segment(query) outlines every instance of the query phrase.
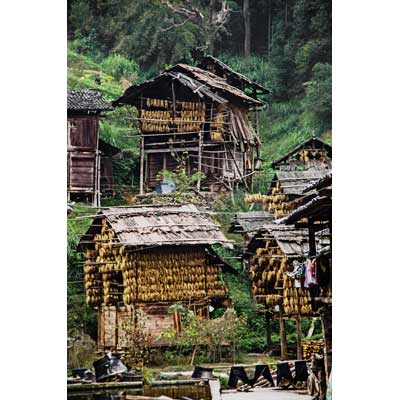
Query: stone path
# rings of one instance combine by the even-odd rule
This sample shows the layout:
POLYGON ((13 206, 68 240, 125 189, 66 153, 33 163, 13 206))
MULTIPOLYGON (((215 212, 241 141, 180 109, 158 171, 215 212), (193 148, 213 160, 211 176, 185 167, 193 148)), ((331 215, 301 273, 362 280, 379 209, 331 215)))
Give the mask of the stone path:
POLYGON ((227 391, 223 391, 221 397, 222 400, 312 400, 312 396, 300 393, 294 390, 284 390, 272 388, 255 388, 253 391, 249 392, 227 391))

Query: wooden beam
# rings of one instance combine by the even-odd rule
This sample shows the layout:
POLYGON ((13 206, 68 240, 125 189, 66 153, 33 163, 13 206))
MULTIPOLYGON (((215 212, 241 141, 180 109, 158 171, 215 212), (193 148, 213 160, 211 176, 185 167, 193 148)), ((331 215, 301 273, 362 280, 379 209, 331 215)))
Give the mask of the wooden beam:
POLYGON ((271 319, 269 313, 266 313, 265 315, 265 319, 266 339, 266 343, 268 349, 271 345, 272 346, 271 327, 271 319))
POLYGON ((150 149, 144 149, 143 152, 144 154, 155 153, 166 153, 177 152, 194 151, 198 151, 198 146, 194 147, 185 147, 173 148, 175 147, 170 148, 150 149))
POLYGON ((302 343, 301 339, 302 337, 301 322, 301 318, 299 314, 296 319, 296 327, 297 339, 296 343, 297 347, 297 359, 300 360, 302 359, 302 343))
MULTIPOLYGON (((199 139, 198 148, 198 164, 197 169, 200 174, 201 171, 201 167, 202 167, 201 163, 202 159, 202 149, 203 133, 204 132, 200 131, 198 141, 199 139)), ((199 176, 197 183, 197 187, 198 191, 200 191, 201 185, 201 179, 199 176)))
POLYGON ((141 140, 140 159, 140 195, 143 195, 144 193, 144 157, 145 153, 144 146, 144 139, 142 136, 141 140))
POLYGON ((309 256, 312 257, 316 255, 316 251, 315 234, 314 220, 310 217, 309 219, 308 217, 308 223, 309 243, 309 256))
POLYGON ((287 349, 286 330, 285 321, 283 318, 283 312, 281 304, 279 307, 279 318, 280 332, 281 352, 281 359, 283 360, 287 360, 288 358, 287 349))

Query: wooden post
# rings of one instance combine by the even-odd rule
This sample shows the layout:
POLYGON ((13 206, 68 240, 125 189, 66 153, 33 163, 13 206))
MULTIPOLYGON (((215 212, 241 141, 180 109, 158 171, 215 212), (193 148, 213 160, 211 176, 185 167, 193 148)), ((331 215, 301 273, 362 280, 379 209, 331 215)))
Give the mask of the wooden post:
MULTIPOLYGON (((200 131, 198 141, 199 139, 198 152, 198 171, 200 174, 202 167, 201 169, 202 155, 202 147, 203 137, 203 133, 204 132, 200 131)), ((199 176, 197 183, 197 188, 199 192, 201 188, 201 179, 199 176)))
POLYGON ((316 255, 316 251, 315 234, 314 222, 312 218, 309 218, 308 221, 309 242, 309 255, 310 257, 314 257, 316 255))
POLYGON ((98 186, 99 182, 98 175, 100 175, 99 170, 99 121, 97 118, 96 123, 96 136, 97 134, 96 140, 95 161, 94 172, 93 176, 94 180, 94 190, 93 194, 92 201, 94 207, 99 207, 100 205, 99 196, 99 192, 100 188, 98 186))
POLYGON ((98 207, 101 207, 101 194, 102 196, 101 189, 101 153, 99 153, 98 170, 98 207))
POLYGON ((321 321, 324 340, 324 359, 326 379, 328 379, 330 375, 331 371, 332 361, 332 308, 328 305, 323 311, 321 315, 321 321))
POLYGON ((268 313, 265 313, 265 321, 266 339, 266 343, 268 349, 271 345, 272 347, 271 329, 271 319, 268 313))
POLYGON ((143 195, 144 193, 144 138, 142 134, 141 136, 141 141, 140 160, 140 195, 143 195))
POLYGON ((297 359, 300 360, 302 359, 302 340, 301 319, 300 315, 298 315, 296 319, 296 323, 297 341, 297 359))
POLYGON ((279 318, 280 332, 281 352, 281 359, 283 360, 287 360, 288 358, 287 350, 286 331, 285 321, 283 318, 283 314, 282 307, 280 304, 279 309, 279 318))

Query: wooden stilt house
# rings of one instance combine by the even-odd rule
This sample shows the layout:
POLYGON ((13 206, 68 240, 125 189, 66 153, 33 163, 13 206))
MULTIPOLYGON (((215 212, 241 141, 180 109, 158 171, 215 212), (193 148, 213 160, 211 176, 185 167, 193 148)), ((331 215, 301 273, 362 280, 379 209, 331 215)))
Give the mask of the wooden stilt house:
MULTIPOLYGON (((257 302, 265 307, 260 311, 265 312, 268 327, 270 318, 280 318, 282 357, 287 358, 287 352, 285 326, 285 319, 292 319, 297 321, 298 329, 298 357, 302 358, 301 343, 301 318, 317 315, 318 308, 312 298, 323 293, 316 293, 316 287, 306 288, 298 281, 295 287, 295 281, 291 274, 299 264, 305 265, 309 252, 309 248, 314 245, 305 226, 282 226, 276 224, 276 219, 285 217, 303 203, 308 201, 316 189, 306 189, 313 183, 331 171, 331 146, 317 138, 312 138, 298 145, 291 151, 272 164, 275 169, 275 174, 268 192, 264 195, 259 194, 247 195, 246 200, 248 204, 262 203, 265 211, 273 215, 274 221, 269 218, 258 222, 259 226, 248 235, 243 257, 244 265, 249 272, 253 294, 257 302)), ((319 252, 329 245, 329 233, 326 228, 318 233, 315 245, 319 252)), ((326 267, 319 275, 326 274, 326 267)), ((232 225, 232 229, 238 230, 232 225)))
POLYGON ((99 153, 101 157, 100 164, 100 186, 101 194, 102 198, 114 196, 115 192, 114 180, 113 167, 113 158, 120 153, 120 149, 112 145, 101 139, 99 139, 99 153))
POLYGON ((303 191, 310 183, 321 178, 331 171, 332 165, 332 147, 318 138, 313 137, 297 146, 291 151, 271 164, 276 171, 266 195, 255 194, 246 196, 247 204, 262 203, 265 210, 273 214, 275 218, 281 218, 285 216, 297 206, 296 200, 304 196, 303 191))
POLYGON ((99 120, 101 112, 113 109, 111 105, 103 100, 99 92, 94 89, 83 89, 79 90, 68 90, 67 97, 67 119, 68 123, 67 136, 67 186, 68 200, 81 200, 90 202, 96 205, 100 205, 100 168, 101 158, 99 152, 99 135, 98 130, 99 120))
POLYGON ((128 88, 123 95, 112 104, 116 106, 133 104, 139 112, 138 118, 141 135, 140 192, 152 190, 159 184, 158 173, 163 170, 173 171, 185 159, 186 174, 191 175, 197 171, 205 174, 205 180, 198 180, 198 189, 206 191, 223 190, 232 190, 240 184, 250 188, 259 158, 260 140, 258 134, 257 118, 251 119, 251 112, 256 115, 258 110, 265 106, 264 102, 248 95, 242 90, 230 84, 227 79, 203 69, 183 64, 178 64, 151 80, 128 88))
MULTIPOLYGON (((321 294, 316 291, 318 287, 305 286, 300 278, 295 272, 301 264, 306 263, 309 256, 309 237, 307 229, 300 229, 293 226, 283 226, 275 224, 269 224, 257 232, 250 241, 244 255, 249 265, 249 274, 252 284, 252 293, 258 304, 264 306, 259 310, 270 317, 281 319, 281 333, 282 357, 287 358, 286 337, 284 323, 284 319, 290 319, 296 321, 300 327, 302 318, 309 318, 317 315, 318 310, 312 302, 312 297, 321 294)), ((325 231, 321 231, 316 237, 316 247, 318 252, 330 244, 329 234, 325 231)), ((301 339, 300 335, 298 345, 298 358, 302 359, 301 339)))
POLYGON ((166 340, 156 340, 166 328, 180 329, 180 316, 176 313, 169 315, 168 308, 178 302, 192 309, 197 315, 208 319, 210 305, 217 307, 225 307, 229 305, 227 288, 221 280, 222 272, 236 272, 218 257, 211 246, 217 244, 229 246, 229 242, 206 212, 202 212, 192 205, 154 206, 156 205, 124 208, 120 207, 104 209, 97 215, 88 231, 81 239, 79 247, 85 254, 85 277, 86 299, 88 304, 97 308, 99 313, 98 334, 98 349, 128 350, 138 326, 149 335, 153 346, 168 345, 166 340), (139 313, 144 319, 138 321, 139 313))
POLYGON ((299 227, 307 229, 309 238, 309 249, 308 256, 315 259, 317 267, 317 287, 312 298, 314 305, 318 310, 321 317, 324 337, 325 368, 326 376, 330 376, 332 364, 332 255, 331 251, 332 245, 332 174, 330 173, 308 186, 304 190, 304 194, 308 194, 302 203, 294 211, 284 218, 279 221, 280 224, 294 224, 299 227), (329 244, 320 250, 318 247, 318 233, 327 229, 329 233, 329 244))

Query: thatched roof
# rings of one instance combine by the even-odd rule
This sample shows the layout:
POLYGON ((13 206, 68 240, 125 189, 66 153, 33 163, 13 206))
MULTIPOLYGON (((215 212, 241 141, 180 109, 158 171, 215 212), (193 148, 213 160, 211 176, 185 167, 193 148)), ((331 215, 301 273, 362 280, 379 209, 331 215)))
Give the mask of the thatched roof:
POLYGON ((319 196, 317 195, 305 204, 300 206, 293 211, 287 216, 276 221, 276 223, 281 224, 292 224, 297 222, 304 218, 313 217, 313 220, 326 221, 331 219, 332 207, 332 201, 331 197, 325 196, 319 196))
MULTIPOLYGON (((307 229, 296 229, 293 225, 289 226, 272 224, 269 224, 260 229, 253 237, 247 247, 247 252, 254 253, 255 249, 259 246, 260 241, 267 239, 271 240, 275 240, 282 252, 288 257, 300 257, 307 256, 309 252, 309 245, 308 240, 309 238, 307 229)), ((323 248, 330 245, 329 232, 326 230, 316 233, 316 241, 317 253, 323 248)))
POLYGON ((240 212, 235 215, 231 223, 229 230, 229 232, 234 233, 250 233, 258 230, 264 225, 272 222, 274 218, 273 214, 267 211, 253 211, 249 212, 240 212))
POLYGON ((318 166, 314 166, 306 170, 290 171, 283 171, 277 170, 275 176, 272 181, 272 185, 275 181, 279 181, 283 192, 288 195, 294 195, 298 196, 303 194, 305 188, 315 181, 320 179, 331 171, 326 167, 322 165, 320 169, 318 166))
POLYGON ((303 192, 304 193, 308 192, 315 189, 315 190, 319 190, 323 188, 328 187, 333 184, 332 183, 332 173, 331 171, 325 175, 317 180, 313 182, 304 189, 303 192))
POLYGON ((213 101, 222 104, 232 102, 232 101, 250 107, 260 107, 266 105, 263 101, 252 98, 236 87, 232 86, 224 79, 208 71, 195 67, 184 64, 178 64, 166 70, 158 76, 139 85, 135 85, 128 88, 122 96, 113 102, 113 105, 132 104, 137 103, 141 96, 148 97, 157 95, 157 98, 164 98, 162 91, 170 91, 168 83, 173 80, 178 82, 192 93, 192 94, 209 101, 213 101))
POLYGON ((326 150, 329 158, 332 158, 332 147, 331 145, 316 137, 307 140, 301 143, 294 148, 292 150, 273 162, 271 164, 273 168, 277 168, 281 164, 289 160, 291 156, 295 155, 298 152, 303 149, 322 149, 326 150))
POLYGON ((103 99, 100 93, 97 89, 69 89, 67 92, 67 107, 68 111, 95 113, 108 110, 112 110, 112 106, 103 99))
POLYGON ((234 70, 220 60, 210 55, 205 55, 197 66, 203 70, 207 70, 217 75, 226 79, 229 84, 243 90, 247 88, 253 90, 256 94, 257 92, 261 93, 266 94, 270 93, 270 90, 250 80, 250 79, 234 70))
POLYGON ((209 214, 198 210, 196 206, 189 204, 182 205, 145 205, 138 207, 112 207, 102 210, 97 216, 86 234, 81 240, 81 244, 89 243, 93 236, 101 225, 100 220, 105 217, 110 227, 114 230, 119 243, 129 246, 141 247, 152 246, 177 245, 211 245, 215 244, 230 245, 230 243, 225 237, 220 229, 220 226, 213 222, 209 214))

